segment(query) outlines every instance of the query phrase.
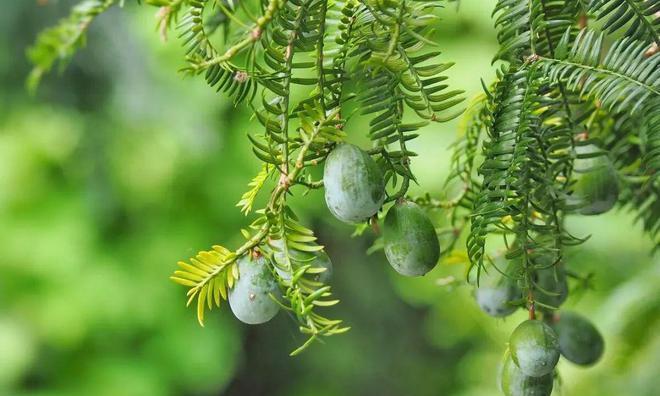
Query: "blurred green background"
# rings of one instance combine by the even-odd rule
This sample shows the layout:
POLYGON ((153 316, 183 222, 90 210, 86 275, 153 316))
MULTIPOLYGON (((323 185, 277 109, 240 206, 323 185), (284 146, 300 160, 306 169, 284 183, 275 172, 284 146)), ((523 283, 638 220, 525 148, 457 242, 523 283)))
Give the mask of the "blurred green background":
MULTIPOLYGON (((39 31, 66 14, 69 1, 3 0, 0 27, 0 395, 274 395, 395 395, 496 395, 498 365, 511 329, 525 317, 523 311, 503 321, 486 317, 475 307, 469 287, 442 287, 442 278, 462 276, 461 265, 441 265, 423 279, 402 279, 389 268, 382 254, 365 255, 373 235, 350 239, 352 229, 331 218, 318 191, 298 201, 300 216, 316 230, 335 264, 334 292, 343 301, 333 312, 353 327, 349 333, 316 345, 295 359, 287 354, 303 340, 284 313, 265 326, 249 327, 235 321, 227 308, 212 312, 204 329, 197 324, 194 311, 184 306, 184 289, 167 280, 176 263, 217 242, 232 247, 240 243, 239 229, 250 222, 234 206, 259 166, 251 154, 245 134, 259 127, 244 108, 237 109, 197 79, 183 79, 175 71, 182 66, 182 51, 175 37, 163 44, 155 31, 155 9, 133 5, 110 11, 91 27, 88 47, 79 53, 65 72, 47 77, 36 96, 28 96, 23 83, 29 68, 24 53, 39 31)), ((660 384, 660 259, 650 256, 651 245, 629 214, 615 211, 597 218, 573 218, 569 223, 574 234, 594 237, 570 253, 568 267, 581 273, 595 272, 594 290, 571 297, 566 305, 591 317, 606 339, 606 355, 594 368, 586 369, 560 362, 561 384, 555 395, 657 395, 660 384)), ((446 8, 438 33, 446 59, 457 63, 449 72, 451 84, 473 95, 480 90, 480 77, 489 82, 495 74, 489 62, 497 47, 490 15, 492 1, 463 1, 460 9, 446 8)), ((439 195, 450 162, 447 148, 456 136, 457 122, 427 128, 411 147, 421 155, 412 164, 424 189, 439 195)), ((346 128, 352 140, 362 129, 357 122, 346 128)))

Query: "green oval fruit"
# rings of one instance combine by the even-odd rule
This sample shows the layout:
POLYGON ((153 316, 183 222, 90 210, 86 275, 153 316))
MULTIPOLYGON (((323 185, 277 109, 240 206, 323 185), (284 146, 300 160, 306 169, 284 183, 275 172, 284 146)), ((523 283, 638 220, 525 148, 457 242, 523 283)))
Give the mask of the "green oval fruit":
POLYGON ((509 315, 516 311, 517 307, 510 302, 520 298, 521 294, 520 290, 510 281, 503 279, 501 284, 493 286, 489 286, 483 285, 478 287, 475 291, 475 298, 482 311, 491 316, 496 317, 504 317, 509 315))
POLYGON ((438 239, 433 225, 422 209, 412 202, 400 202, 390 208, 385 219, 383 234, 385 254, 391 266, 399 273, 406 276, 422 276, 435 267, 440 255, 440 249, 438 239))
POLYGON ((554 330, 544 323, 537 320, 528 320, 521 323, 512 333, 509 342, 509 346, 511 351, 512 359, 525 375, 535 377, 540 377, 551 373, 558 362, 560 354, 558 340, 554 330))
POLYGON ((263 256, 253 259, 246 255, 238 259, 238 263, 239 278, 235 283, 233 288, 229 292, 228 300, 232 311, 237 318, 241 321, 248 324, 260 324, 268 321, 274 317, 279 310, 279 306, 268 294, 278 295, 278 285, 270 270, 266 259, 263 256))
POLYGON ((536 278, 535 281, 538 288, 533 294, 536 301, 546 306, 557 308, 564 303, 568 296, 568 284, 566 274, 561 264, 556 264, 556 265, 541 269, 535 271, 536 278))
MULTIPOLYGON (((504 317, 513 313, 518 307, 511 302, 521 299, 521 292, 514 281, 516 264, 507 260, 503 255, 495 257, 492 261, 492 268, 488 271, 481 271, 480 273, 478 285, 475 290, 474 295, 476 301, 481 310, 487 314, 494 317, 504 317)), ((474 274, 472 284, 477 285, 476 278, 476 274, 474 274)))
POLYGON ((385 199, 385 188, 383 175, 377 164, 366 152, 351 144, 339 144, 327 157, 324 169, 324 175, 325 197, 328 208, 333 215, 340 220, 349 223, 361 222, 377 213, 385 199))
POLYGON ((501 390, 507 396, 550 396, 552 392, 554 382, 552 373, 547 374, 539 377, 526 376, 516 365, 511 358, 510 353, 507 351, 501 370, 501 390))
MULTIPOLYGON (((617 174, 609 157, 605 155, 600 155, 595 157, 583 158, 577 158, 574 162, 573 173, 575 181, 573 188, 573 193, 568 200, 567 204, 571 208, 576 208, 578 212, 583 215, 595 215, 607 212, 614 206, 618 198, 619 190, 617 178, 617 174)), ((585 146, 578 146, 574 149, 578 155, 593 155, 601 151, 596 145, 587 145, 585 146)))
MULTIPOLYGON (((289 249, 289 254, 293 272, 294 272, 302 266, 309 265, 316 269, 325 268, 322 272, 316 272, 310 278, 311 280, 325 284, 329 282, 332 277, 333 271, 333 266, 329 257, 324 251, 308 252, 293 249, 289 249)), ((289 265, 285 259, 286 257, 283 251, 283 245, 281 240, 271 240, 270 243, 273 247, 273 259, 275 263, 275 269, 278 274, 284 281, 291 281, 291 273, 287 268, 289 265)))
POLYGON ((587 366, 596 363, 602 355, 604 350, 604 340, 599 332, 588 319, 576 313, 568 312, 562 312, 558 321, 552 325, 557 334, 559 341, 559 348, 561 353, 565 358, 574 363, 587 366))
POLYGON ((312 265, 316 268, 324 268, 325 270, 316 274, 311 278, 315 281, 323 284, 327 284, 331 281, 333 274, 333 266, 332 262, 327 254, 323 251, 319 251, 314 254, 315 258, 312 265))

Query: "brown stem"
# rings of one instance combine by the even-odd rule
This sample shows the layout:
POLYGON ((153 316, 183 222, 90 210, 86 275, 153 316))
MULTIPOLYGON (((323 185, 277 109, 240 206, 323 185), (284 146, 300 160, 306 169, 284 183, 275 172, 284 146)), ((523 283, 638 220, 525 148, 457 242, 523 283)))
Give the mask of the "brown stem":
POLYGON ((581 29, 583 29, 587 27, 588 23, 588 18, 586 14, 582 13, 581 13, 578 18, 578 27, 581 29))
POLYGON ((374 216, 370 218, 370 224, 374 233, 377 235, 379 235, 381 234, 380 227, 379 227, 377 214, 374 215, 374 216))

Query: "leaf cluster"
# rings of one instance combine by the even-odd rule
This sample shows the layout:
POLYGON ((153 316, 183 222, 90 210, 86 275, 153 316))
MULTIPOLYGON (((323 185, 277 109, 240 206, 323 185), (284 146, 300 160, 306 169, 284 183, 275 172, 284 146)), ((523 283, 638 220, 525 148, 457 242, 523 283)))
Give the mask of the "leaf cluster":
MULTIPOLYGON (((280 286, 280 296, 273 296, 298 324, 307 341, 294 354, 322 337, 347 331, 341 320, 329 319, 316 310, 336 304, 329 286, 317 281, 323 270, 311 264, 323 250, 313 233, 300 222, 286 197, 324 187, 322 180, 314 180, 315 170, 335 146, 348 138, 344 125, 354 116, 369 118, 370 153, 385 172, 388 202, 406 197, 415 176, 409 164, 417 154, 407 146, 426 125, 453 119, 461 114, 462 90, 449 88, 446 72, 454 63, 441 60, 441 52, 432 38, 444 0, 268 0, 244 1, 220 0, 146 0, 147 4, 158 7, 158 25, 162 37, 174 29, 185 51, 185 74, 203 77, 210 87, 251 110, 258 126, 248 134, 253 153, 263 164, 237 205, 243 213, 256 215, 240 247, 232 249, 216 246, 179 265, 171 279, 188 288, 188 305, 196 301, 199 323, 203 322, 205 310, 220 305, 239 276, 236 259, 255 252, 263 253, 280 286), (260 194, 268 194, 265 206, 254 208, 260 194)), ((413 199, 428 210, 447 210, 451 225, 449 250, 453 258, 466 256, 477 275, 493 265, 494 246, 504 246, 504 257, 517 269, 510 273, 524 289, 532 313, 538 293, 549 293, 536 283, 536 271, 562 264, 567 248, 585 241, 566 230, 565 218, 573 213, 566 202, 575 192, 574 163, 581 158, 577 146, 596 144, 614 163, 621 186, 619 205, 633 211, 659 247, 660 221, 660 73, 658 2, 650 0, 498 0, 493 13, 499 47, 493 61, 500 61, 495 82, 483 83, 484 93, 469 107, 464 119, 463 134, 454 146, 447 186, 459 184, 459 195, 444 202, 429 195, 413 199), (455 253, 454 246, 465 235, 467 254, 455 253), (588 25, 594 22, 603 24, 599 31, 588 25)), ((29 81, 33 87, 57 61, 67 61, 84 43, 85 32, 92 21, 116 2, 112 0, 84 0, 56 26, 43 32, 28 55, 35 66, 29 81)))

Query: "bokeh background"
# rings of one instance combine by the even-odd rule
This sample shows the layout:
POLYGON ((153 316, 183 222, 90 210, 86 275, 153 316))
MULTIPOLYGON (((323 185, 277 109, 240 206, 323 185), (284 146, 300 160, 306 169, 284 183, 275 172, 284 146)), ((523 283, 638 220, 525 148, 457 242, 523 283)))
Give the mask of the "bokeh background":
MULTIPOLYGON (((23 82, 29 70, 24 51, 40 30, 65 15, 72 1, 5 0, 0 10, 0 395, 97 395, 101 396, 214 395, 324 396, 345 395, 417 396, 434 395, 496 395, 498 365, 511 329, 526 316, 523 311, 503 321, 486 317, 475 307, 469 287, 441 285, 448 276, 461 277, 463 266, 443 264, 422 279, 402 279, 389 268, 382 253, 364 254, 375 237, 350 238, 352 229, 331 218, 318 191, 298 201, 302 218, 317 231, 335 264, 334 292, 343 301, 333 312, 346 320, 353 330, 316 345, 296 359, 287 354, 303 340, 290 319, 282 313, 269 324, 250 328, 235 321, 227 308, 212 312, 205 328, 198 327, 193 310, 184 307, 184 289, 167 280, 177 261, 217 243, 233 247, 240 243, 239 229, 250 222, 234 206, 259 166, 251 154, 245 134, 259 127, 244 108, 237 109, 197 79, 184 79, 175 71, 182 66, 182 50, 175 37, 163 44, 155 31, 155 9, 132 4, 110 11, 92 26, 88 45, 61 74, 47 77, 35 96, 27 95, 23 82)), ((572 295, 566 307, 589 315, 604 335, 607 344, 604 359, 590 370, 560 362, 561 386, 554 394, 587 396, 656 395, 660 386, 660 264, 650 253, 652 246, 628 213, 615 211, 596 218, 570 218, 569 229, 578 235, 594 234, 590 240, 570 253, 568 267, 582 273, 596 272, 592 291, 572 295)), ((489 82, 495 74, 489 62, 497 47, 489 14, 495 1, 463 1, 459 9, 446 8, 438 33, 446 59, 457 63, 449 72, 451 84, 473 95, 480 90, 480 77, 489 82)), ((411 147, 421 155, 412 165, 424 189, 440 195, 448 167, 449 145, 457 136, 457 122, 427 128, 411 147)), ((346 129, 353 140, 362 129, 357 121, 346 129)))

